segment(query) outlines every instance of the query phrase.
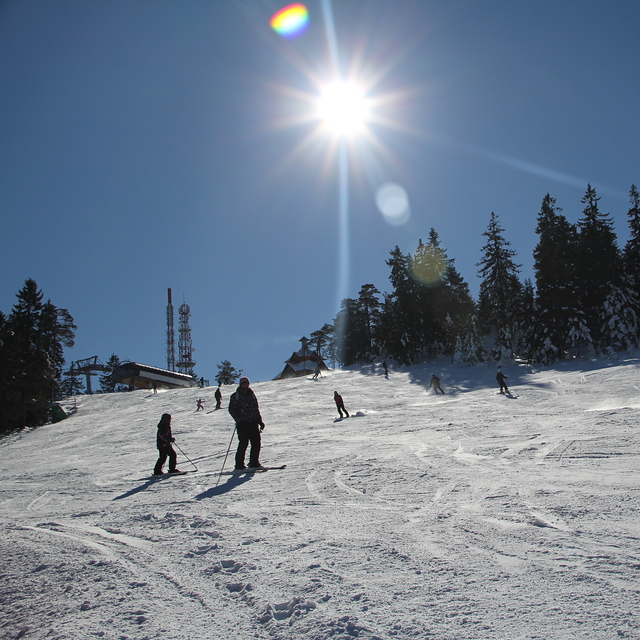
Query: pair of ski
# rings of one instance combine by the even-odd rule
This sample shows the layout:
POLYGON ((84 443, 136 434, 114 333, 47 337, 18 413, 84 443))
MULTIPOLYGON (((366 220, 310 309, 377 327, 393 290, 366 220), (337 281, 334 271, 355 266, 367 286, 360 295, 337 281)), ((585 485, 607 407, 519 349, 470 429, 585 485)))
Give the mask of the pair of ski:
POLYGON ((263 467, 265 466, 254 468, 236 469, 228 471, 222 471, 220 475, 240 475, 245 474, 260 473, 265 472, 271 470, 280 470, 286 468, 286 463, 285 465, 270 467, 263 467))
MULTIPOLYGON (((280 470, 286 468, 286 463, 285 465, 270 467, 266 467, 250 468, 226 471, 222 471, 220 475, 237 475, 257 473, 265 472, 271 470, 280 470)), ((152 476, 154 479, 161 479, 176 476, 182 476, 197 471, 197 469, 192 470, 175 472, 169 472, 152 476)))
POLYGON ((168 472, 160 474, 155 474, 151 477, 155 478, 160 479, 168 477, 185 475, 188 473, 197 471, 197 469, 193 469, 195 470, 182 471, 172 472, 168 472))

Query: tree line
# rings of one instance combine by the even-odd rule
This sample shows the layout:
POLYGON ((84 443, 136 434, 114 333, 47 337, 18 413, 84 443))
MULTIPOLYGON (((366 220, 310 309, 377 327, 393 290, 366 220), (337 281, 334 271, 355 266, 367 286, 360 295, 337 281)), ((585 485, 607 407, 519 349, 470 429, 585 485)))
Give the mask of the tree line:
MULTIPOLYGON (((387 260, 391 292, 382 294, 371 284, 362 285, 357 298, 344 298, 335 319, 311 334, 310 340, 326 361, 343 366, 389 358, 408 365, 448 355, 452 362, 509 361, 516 357, 545 366, 570 356, 614 355, 638 346, 640 327, 640 196, 635 185, 630 186, 628 218, 630 237, 623 249, 619 248, 611 216, 600 211, 597 193, 589 184, 582 201, 582 216, 575 224, 568 221, 549 193, 543 198, 535 231, 539 239, 533 253, 535 282, 521 281, 516 256, 495 213, 491 214, 477 271, 481 281, 477 301, 442 245, 435 229, 431 229, 425 244, 421 239, 414 253, 403 253, 397 245, 387 260)), ((17 295, 17 302, 8 316, 0 311, 0 432, 47 423, 52 400, 78 391, 83 385, 76 375, 63 375, 64 348, 73 348, 76 328, 70 312, 46 301, 34 280, 28 279, 17 295)), ((100 378, 101 392, 112 392, 119 388, 113 372, 121 360, 113 353, 107 362, 110 371, 100 378)), ((217 384, 232 384, 241 374, 227 360, 218 365, 217 384)))
MULTIPOLYGON (((44 301, 43 293, 33 279, 27 279, 20 291, 16 294, 17 302, 7 316, 0 310, 0 434, 27 426, 38 426, 49 422, 52 401, 81 392, 83 385, 81 377, 71 371, 64 371, 65 362, 64 349, 73 347, 77 328, 69 311, 55 306, 50 300, 44 301)), ((121 361, 118 355, 112 354, 106 362, 107 371, 99 377, 99 392, 108 393, 128 389, 114 373, 121 361)), ((218 365, 217 384, 232 384, 243 373, 234 368, 229 361, 225 360, 218 365)))
POLYGON ((414 253, 404 253, 396 245, 387 261, 391 292, 382 294, 371 284, 362 285, 358 297, 342 299, 336 318, 311 334, 310 339, 325 360, 343 366, 389 358, 407 365, 447 355, 454 362, 474 363, 489 360, 508 362, 516 358, 545 365, 573 356, 610 355, 638 346, 640 307, 640 196, 634 184, 630 187, 628 218, 630 237, 623 249, 619 248, 611 216, 601 212, 596 190, 589 184, 582 200, 582 216, 575 224, 568 221, 549 193, 542 200, 535 231, 539 239, 533 253, 535 282, 520 280, 520 266, 495 212, 491 214, 477 271, 481 281, 477 300, 472 297, 469 287, 442 246, 435 228, 430 230, 426 244, 421 239, 414 253))
POLYGON ((0 312, 0 433, 26 426, 36 426, 48 422, 51 401, 66 390, 63 378, 64 348, 74 346, 76 325, 68 310, 56 307, 50 300, 43 302, 43 295, 34 280, 28 279, 17 295, 17 302, 8 316, 0 312))

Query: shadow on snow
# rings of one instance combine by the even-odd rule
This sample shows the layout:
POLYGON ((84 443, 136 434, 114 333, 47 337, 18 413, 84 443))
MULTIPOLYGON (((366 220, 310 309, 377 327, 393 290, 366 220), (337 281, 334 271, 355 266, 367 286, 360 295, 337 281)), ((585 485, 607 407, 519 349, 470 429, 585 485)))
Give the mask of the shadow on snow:
POLYGON ((196 495, 193 499, 200 500, 213 497, 224 494, 232 490, 253 478, 255 474, 247 474, 243 475, 231 475, 224 484, 209 489, 200 494, 196 495))

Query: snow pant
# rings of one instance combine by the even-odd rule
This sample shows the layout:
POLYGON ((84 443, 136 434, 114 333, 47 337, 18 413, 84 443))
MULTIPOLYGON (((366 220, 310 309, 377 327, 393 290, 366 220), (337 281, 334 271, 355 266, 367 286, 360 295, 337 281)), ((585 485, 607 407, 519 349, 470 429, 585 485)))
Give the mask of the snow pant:
POLYGON ((237 422, 236 427, 238 438, 238 445, 235 458, 235 468, 240 469, 244 468, 245 453, 250 442, 251 445, 249 463, 249 467, 256 467, 260 466, 259 457, 261 446, 261 437, 259 423, 255 422, 237 422))
POLYGON ((438 391, 439 391, 444 395, 445 393, 441 387, 440 385, 436 385, 438 386, 434 386, 434 390, 437 396, 438 391))
POLYGON ((337 405, 337 407, 339 414, 341 418, 346 416, 346 417, 349 417, 349 413, 348 412, 344 406, 344 404, 340 405, 337 405), (345 415, 345 416, 343 416, 343 410, 345 415))
POLYGON ((177 455, 175 451, 171 445, 166 446, 160 447, 158 449, 159 453, 159 457, 154 469, 154 474, 158 474, 162 473, 162 469, 168 457, 169 459, 169 472, 176 470, 177 460, 177 455))

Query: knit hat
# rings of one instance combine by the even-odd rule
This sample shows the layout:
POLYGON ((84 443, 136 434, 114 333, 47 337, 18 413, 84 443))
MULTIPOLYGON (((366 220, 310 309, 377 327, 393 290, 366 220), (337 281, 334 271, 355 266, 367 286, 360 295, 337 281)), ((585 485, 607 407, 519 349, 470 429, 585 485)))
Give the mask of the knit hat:
POLYGON ((248 377, 244 376, 240 378, 239 384, 242 384, 244 380, 245 382, 246 380, 247 384, 250 384, 250 381, 248 377))

